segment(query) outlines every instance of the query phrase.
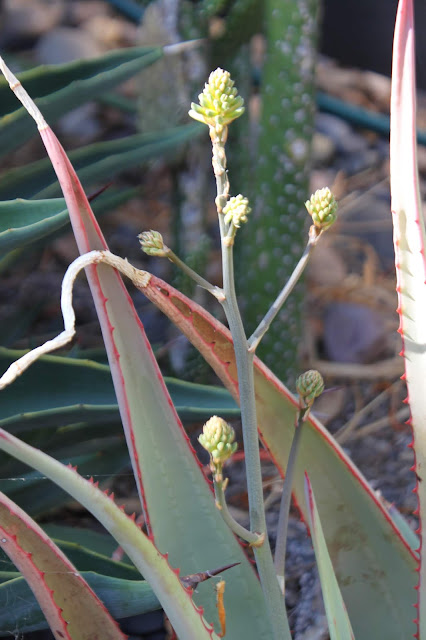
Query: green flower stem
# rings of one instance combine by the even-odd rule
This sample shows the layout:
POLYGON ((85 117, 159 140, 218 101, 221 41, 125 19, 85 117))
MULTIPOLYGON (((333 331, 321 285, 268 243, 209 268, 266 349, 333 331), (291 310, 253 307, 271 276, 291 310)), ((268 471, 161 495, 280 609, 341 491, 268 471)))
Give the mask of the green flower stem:
POLYGON ((285 592, 285 560, 287 541, 288 524, 295 465, 300 445, 303 423, 309 412, 310 406, 300 410, 289 455, 283 487, 280 506, 274 562, 275 569, 279 584, 284 595, 285 592))
POLYGON ((226 228, 222 211, 225 206, 229 196, 229 189, 230 187, 226 169, 226 162, 225 145, 228 133, 228 129, 225 125, 220 133, 211 127, 209 127, 210 135, 212 143, 212 164, 216 181, 217 194, 216 203, 218 214, 221 238, 225 235, 226 228))
POLYGON ((217 482, 214 478, 214 485, 216 504, 225 522, 234 533, 242 539, 255 546, 263 543, 263 537, 250 531, 238 523, 233 517, 229 511, 226 501, 224 489, 224 481, 217 482))
POLYGON ((170 248, 167 248, 166 257, 173 263, 177 266, 187 275, 196 282, 196 284, 205 289, 209 292, 220 301, 223 299, 223 291, 218 287, 210 283, 202 277, 177 256, 170 248))
POLYGON ((250 352, 254 354, 258 345, 268 330, 271 324, 294 288, 301 276, 309 260, 312 251, 320 236, 316 231, 315 227, 312 226, 309 233, 309 239, 305 249, 300 259, 288 281, 256 329, 248 340, 248 347, 250 352))
POLYGON ((284 602, 276 576, 273 560, 266 529, 256 413, 253 364, 254 355, 249 353, 247 340, 236 298, 234 278, 233 248, 234 234, 229 237, 223 214, 229 195, 229 182, 226 170, 226 160, 225 147, 228 131, 226 126, 214 128, 210 125, 209 130, 212 143, 212 162, 217 188, 216 204, 218 212, 222 249, 223 287, 224 298, 221 302, 225 312, 233 340, 237 366, 247 481, 251 532, 264 539, 263 544, 254 548, 256 563, 273 631, 274 640, 290 640, 291 636, 284 602))
POLYGON ((273 631, 273 640, 280 640, 291 637, 288 622, 284 601, 277 580, 266 528, 257 424, 255 400, 253 363, 254 355, 248 351, 248 345, 237 302, 234 283, 233 242, 222 236, 222 258, 224 290, 225 298, 222 303, 233 339, 238 375, 241 413, 249 504, 250 522, 250 530, 265 538, 261 547, 254 547, 256 563, 273 631))

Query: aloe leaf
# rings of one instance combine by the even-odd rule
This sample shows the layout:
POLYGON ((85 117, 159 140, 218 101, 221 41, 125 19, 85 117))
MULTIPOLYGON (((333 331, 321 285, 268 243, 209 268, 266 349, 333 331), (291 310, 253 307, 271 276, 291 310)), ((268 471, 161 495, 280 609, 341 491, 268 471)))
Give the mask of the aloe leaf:
MULTIPOLYGON (((6 394, 0 394, 0 425, 16 434, 38 427, 48 427, 83 422, 87 424, 118 422, 119 412, 109 367, 95 362, 55 356, 46 356, 38 361, 16 381, 6 394), (54 399, 51 391, 55 387, 54 399)), ((239 416, 239 409, 229 392, 221 388, 191 383, 166 377, 166 385, 181 419, 197 421, 206 420, 216 413, 226 416, 239 416)), ((11 363, 26 352, 11 350, 0 347, 0 370, 6 370, 11 363)))
MULTIPOLYGON (((119 619, 148 612, 160 608, 159 601, 146 581, 127 580, 83 571, 81 575, 115 619, 119 619)), ((0 584, 0 636, 10 637, 11 630, 16 630, 17 633, 22 634, 47 628, 46 620, 26 581, 16 573, 15 578, 11 576, 0 584)))
MULTIPOLYGON (((306 521, 308 515, 304 506, 304 470, 309 470, 311 481, 315 484, 318 507, 326 540, 356 636, 361 637, 384 637, 394 640, 409 636, 413 629, 411 611, 413 588, 416 582, 416 556, 365 479, 334 439, 315 417, 310 416, 305 424, 295 471, 294 493, 306 521)), ((229 331, 206 311, 159 278, 152 276, 139 289, 175 323, 201 353, 234 397, 238 400, 237 371, 232 341, 229 331)), ((260 360, 255 357, 255 384, 260 438, 280 471, 284 475, 293 436, 298 403, 294 397, 260 360)))
MULTIPOLYGON (((213 496, 168 395, 157 364, 136 313, 122 281, 117 272, 101 263, 86 270, 97 310, 109 359, 124 428, 136 479, 148 526, 160 551, 168 551, 173 564, 178 564, 185 574, 197 572, 204 568, 239 563, 227 576, 227 625, 229 638, 270 638, 271 632, 264 599, 259 582, 240 546, 224 522, 214 503, 213 496)), ((107 249, 106 244, 73 168, 58 140, 22 87, 16 90, 35 119, 64 193, 80 253, 96 249, 107 249)), ((200 586, 197 601, 204 605, 208 620, 216 620, 216 609, 209 585, 200 586)), ((3 69, 14 85, 15 81, 3 64, 3 69)), ((288 631, 283 630, 283 640, 290 640, 288 631)))
MULTIPOLYGON (((15 476, 10 480, 0 480, 0 486, 20 507, 33 516, 40 516, 70 501, 69 496, 56 485, 49 485, 48 491, 46 485, 46 478, 37 474, 26 475, 21 472, 18 476, 18 481, 15 476)), ((64 462, 78 466, 80 472, 89 478, 94 475, 103 484, 128 465, 128 454, 123 443, 119 442, 107 449, 102 441, 98 440, 92 444, 97 448, 96 453, 74 456, 59 451, 58 456, 62 453, 64 462)))
MULTIPOLYGON (((111 557, 117 548, 117 543, 109 534, 85 528, 72 526, 60 525, 53 523, 41 524, 44 531, 52 538, 60 543, 64 541, 74 543, 90 551, 94 551, 107 557, 111 557)), ((137 572, 137 579, 141 578, 139 572, 137 572)))
POLYGON ((4 431, 0 428, 0 448, 47 476, 87 508, 115 538, 154 590, 177 634, 186 640, 218 640, 218 637, 203 619, 201 610, 196 607, 189 592, 184 588, 179 579, 178 572, 170 567, 167 556, 161 554, 150 539, 141 530, 114 502, 111 496, 106 495, 92 483, 84 479, 72 468, 66 467, 46 454, 30 446, 4 431))
MULTIPOLYGON (((91 572, 119 579, 136 581, 140 581, 141 576, 138 570, 130 564, 123 562, 117 562, 110 557, 99 552, 99 550, 90 549, 72 539, 64 540, 51 535, 46 527, 42 527, 43 530, 76 568, 80 572, 91 572)), ((11 572, 15 571, 16 577, 20 575, 13 564, 0 549, 0 555, 2 570, 11 572)), ((104 538, 107 536, 98 534, 98 538, 104 538)), ((84 541, 84 536, 80 533, 80 539, 84 541)), ((68 528, 71 533, 74 529, 72 526, 68 528)), ((117 548, 116 542, 114 547, 117 548)))
MULTIPOLYGON (((50 122, 53 122, 67 112, 88 101, 96 98, 116 85, 131 77, 160 58, 163 53, 160 47, 126 49, 112 52, 92 60, 83 60, 56 67, 42 67, 20 74, 21 82, 28 86, 38 105, 50 122)), ((0 85, 0 103, 3 116, 0 120, 0 157, 23 143, 35 133, 24 108, 16 110, 16 101, 11 101, 11 95, 6 82, 3 78, 0 85)))
MULTIPOLYGON (((62 229, 66 229, 69 223, 69 215, 63 198, 31 201, 20 199, 0 201, 0 251, 1 255, 45 238, 62 229)), ((109 192, 99 198, 93 205, 94 212, 98 215, 120 205, 135 194, 137 190, 133 189, 109 192)))
POLYGON ((346 609, 337 581, 328 551, 315 500, 308 474, 305 474, 305 489, 306 503, 309 515, 309 526, 315 552, 316 561, 320 577, 322 593, 324 601, 330 635, 330 640, 354 640, 354 637, 346 609))
POLYGON ((81 639, 91 640, 101 628, 104 639, 124 640, 124 636, 101 602, 66 557, 31 518, 3 494, 0 494, 0 541, 1 547, 22 573, 36 597, 56 638, 81 639))
POLYGON ((17 199, 12 201, 0 202, 0 250, 3 255, 7 252, 25 245, 46 235, 51 230, 55 230, 66 224, 69 216, 63 199, 56 199, 33 201, 28 201, 17 199))
MULTIPOLYGON (((131 167, 151 160, 169 150, 194 138, 203 130, 201 125, 188 124, 151 134, 138 134, 117 140, 96 143, 76 150, 70 153, 70 160, 77 171, 82 182, 86 185, 91 185, 98 181, 105 181, 105 177, 109 177, 131 167)), ((0 187, 0 200, 10 200, 16 198, 50 198, 60 196, 60 188, 57 183, 54 171, 48 159, 44 159, 25 166, 25 180, 22 179, 23 171, 21 167, 3 172, 0 187)))
MULTIPOLYGON (((419 507, 419 518, 421 524, 426 508, 426 491, 423 471, 426 461, 426 396, 424 386, 426 371, 426 358, 424 346, 426 342, 426 286, 425 229, 419 187, 416 140, 416 101, 414 23, 413 6, 412 0, 400 0, 396 19, 392 68, 390 162, 391 176, 391 202, 394 231, 394 243, 400 325, 398 330, 402 337, 405 371, 411 415, 419 507)), ((424 532, 421 526, 419 583, 421 587, 418 591, 418 632, 421 639, 426 638, 426 592, 424 588, 426 577, 426 564, 424 560, 424 532)))

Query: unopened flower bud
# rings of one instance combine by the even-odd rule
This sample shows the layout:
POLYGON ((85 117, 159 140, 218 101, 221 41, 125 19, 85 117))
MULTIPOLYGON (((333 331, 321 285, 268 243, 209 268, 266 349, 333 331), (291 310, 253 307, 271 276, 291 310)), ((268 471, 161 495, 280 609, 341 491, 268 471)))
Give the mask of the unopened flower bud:
POLYGON ((296 390, 306 406, 312 406, 314 400, 324 391, 324 382, 320 373, 315 370, 309 370, 299 376, 296 382, 296 390))
POLYGON ((241 224, 247 222, 247 217, 251 210, 248 199, 239 194, 238 196, 230 198, 226 205, 223 209, 224 219, 226 223, 233 223, 236 228, 239 228, 241 224))
POLYGON ((161 257, 165 257, 167 252, 166 252, 164 243, 162 235, 156 231, 151 230, 141 233, 138 237, 140 241, 142 250, 148 255, 153 256, 161 257))
POLYGON ((222 464, 231 457, 236 450, 238 445, 235 441, 235 434, 234 430, 226 421, 219 417, 213 415, 204 425, 203 432, 198 439, 201 445, 210 453, 213 464, 222 464))
POLYGON ((199 104, 191 103, 191 109, 188 114, 193 118, 212 127, 221 126, 225 126, 244 113, 244 100, 240 97, 228 72, 219 68, 210 74, 208 82, 205 85, 203 92, 199 96, 199 104))
POLYGON ((329 228, 335 221, 337 217, 336 214, 338 206, 333 194, 329 188, 325 186, 325 188, 317 190, 305 204, 306 208, 311 216, 314 224, 318 229, 323 230, 329 228))

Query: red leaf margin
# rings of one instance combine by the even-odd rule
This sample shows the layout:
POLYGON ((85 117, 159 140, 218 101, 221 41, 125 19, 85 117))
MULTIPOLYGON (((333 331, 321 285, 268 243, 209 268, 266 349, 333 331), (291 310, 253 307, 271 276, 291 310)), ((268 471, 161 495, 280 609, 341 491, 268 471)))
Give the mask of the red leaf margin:
POLYGON ((65 555, 34 521, 18 506, 0 492, 0 546, 20 571, 30 586, 57 640, 73 640, 72 628, 76 623, 80 626, 82 640, 92 640, 125 640, 126 636, 122 632, 103 604, 65 555))

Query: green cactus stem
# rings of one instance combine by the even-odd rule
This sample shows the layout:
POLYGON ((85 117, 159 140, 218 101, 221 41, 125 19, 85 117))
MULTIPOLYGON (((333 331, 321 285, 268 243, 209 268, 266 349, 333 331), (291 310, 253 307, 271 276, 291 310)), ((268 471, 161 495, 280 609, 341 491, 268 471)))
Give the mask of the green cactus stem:
MULTIPOLYGON (((255 329, 295 267, 306 241, 306 212, 303 205, 309 192, 308 186, 310 147, 313 131, 315 106, 314 95, 314 76, 317 26, 318 0, 264 0, 264 12, 267 52, 261 78, 261 117, 255 164, 252 169, 251 190, 244 186, 253 204, 250 226, 242 230, 238 248, 238 291, 244 303, 244 318, 249 333, 255 329)), ((275 373, 286 380, 290 374, 294 376, 301 333, 301 310, 303 289, 299 285, 264 338, 258 354, 275 373)))

